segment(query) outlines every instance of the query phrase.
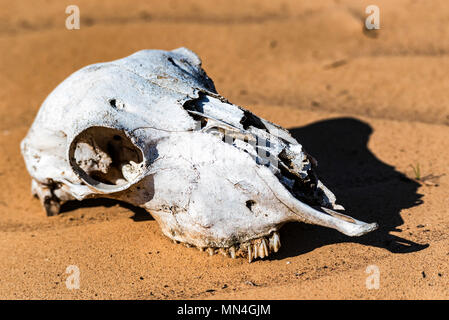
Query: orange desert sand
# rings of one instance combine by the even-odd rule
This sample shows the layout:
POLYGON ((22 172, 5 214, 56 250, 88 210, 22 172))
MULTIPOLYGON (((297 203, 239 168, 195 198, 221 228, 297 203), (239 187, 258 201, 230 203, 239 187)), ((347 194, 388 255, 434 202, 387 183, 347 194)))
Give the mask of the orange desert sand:
POLYGON ((76 1, 81 13, 81 30, 67 30, 65 8, 74 1, 0 1, 0 299, 402 299, 448 299, 449 294, 449 5, 446 0, 322 1, 223 0, 219 1, 76 1), (19 146, 45 97, 66 77, 85 65, 121 58, 141 49, 173 49, 182 46, 193 49, 203 59, 203 66, 221 94, 234 103, 246 107, 260 116, 286 127, 319 162, 318 174, 351 216, 366 222, 378 222, 380 229, 360 238, 351 238, 329 229, 297 223, 286 224, 281 230, 282 249, 268 259, 253 261, 214 256, 172 242, 162 234, 156 222, 145 210, 112 201, 101 200, 67 203, 58 217, 46 217, 39 201, 30 194, 30 177, 25 168, 19 146), (371 4, 379 5, 381 30, 364 30, 365 8, 371 4), (80 271, 80 289, 68 290, 66 267, 76 265, 80 271), (376 265, 380 272, 380 289, 366 289, 367 268, 376 265))

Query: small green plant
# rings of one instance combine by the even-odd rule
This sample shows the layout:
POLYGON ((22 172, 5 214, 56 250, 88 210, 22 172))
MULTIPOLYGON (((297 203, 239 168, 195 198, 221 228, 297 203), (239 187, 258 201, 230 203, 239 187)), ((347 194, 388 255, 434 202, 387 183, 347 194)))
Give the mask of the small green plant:
POLYGON ((423 184, 429 186, 439 186, 438 182, 441 177, 445 175, 444 173, 439 175, 430 174, 423 176, 421 174, 420 164, 418 163, 417 162, 416 166, 410 165, 413 169, 414 175, 413 179, 421 184, 423 184))
POLYGON ((412 168, 414 172, 415 179, 419 181, 420 179, 421 181, 421 175, 420 166, 418 162, 416 165, 417 166, 410 165, 412 168))

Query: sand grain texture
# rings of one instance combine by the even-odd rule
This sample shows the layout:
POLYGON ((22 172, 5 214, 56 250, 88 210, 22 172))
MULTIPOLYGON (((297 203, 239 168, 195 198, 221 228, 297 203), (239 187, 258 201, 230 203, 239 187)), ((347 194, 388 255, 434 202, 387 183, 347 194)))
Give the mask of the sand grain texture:
POLYGON ((53 299, 347 299, 449 299, 449 99, 449 55, 449 7, 445 1, 377 1, 381 11, 381 31, 363 31, 364 9, 371 1, 218 1, 213 4, 203 1, 117 1, 77 1, 81 11, 81 29, 70 31, 65 28, 65 8, 71 1, 40 1, 0 1, 0 298, 53 299), (162 234, 156 222, 143 211, 111 201, 90 201, 67 204, 60 216, 47 218, 38 201, 30 196, 30 179, 20 154, 19 144, 30 126, 41 103, 54 87, 71 73, 88 64, 120 58, 144 48, 171 49, 181 46, 191 48, 202 57, 204 67, 222 95, 263 117, 290 129, 292 133, 319 162, 319 174, 352 216, 367 222, 377 221, 381 229, 361 238, 349 238, 332 230, 296 223, 286 225, 281 231, 282 250, 270 259, 248 264, 244 259, 232 260, 218 255, 211 257, 194 249, 174 244, 162 234), (82 273, 80 290, 68 290, 65 284, 68 265, 77 265, 82 273), (368 290, 365 285, 368 265, 378 265, 381 274, 379 290, 368 290), (422 176, 435 175, 428 185, 415 181, 412 167, 419 163, 422 176))

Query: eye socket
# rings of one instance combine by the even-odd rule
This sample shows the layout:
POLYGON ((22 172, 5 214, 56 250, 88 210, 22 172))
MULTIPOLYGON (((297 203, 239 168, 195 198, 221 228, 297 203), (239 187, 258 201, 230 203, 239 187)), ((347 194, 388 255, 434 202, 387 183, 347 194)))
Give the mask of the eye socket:
POLYGON ((69 152, 70 162, 75 172, 88 184, 98 188, 102 188, 113 191, 118 187, 126 186, 136 181, 143 173, 144 165, 142 152, 123 131, 104 127, 94 126, 83 131, 72 141, 69 152))

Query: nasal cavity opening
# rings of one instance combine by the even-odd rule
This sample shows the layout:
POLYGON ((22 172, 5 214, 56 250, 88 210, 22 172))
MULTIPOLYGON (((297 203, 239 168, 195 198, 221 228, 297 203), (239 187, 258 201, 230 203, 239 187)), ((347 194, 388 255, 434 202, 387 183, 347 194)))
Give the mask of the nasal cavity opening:
POLYGON ((70 150, 70 161, 72 166, 82 179, 89 184, 98 187, 103 187, 109 190, 115 186, 123 186, 136 181, 136 179, 142 175, 144 169, 144 165, 142 151, 132 143, 131 139, 121 130, 103 127, 90 127, 82 132, 73 140, 70 150))

